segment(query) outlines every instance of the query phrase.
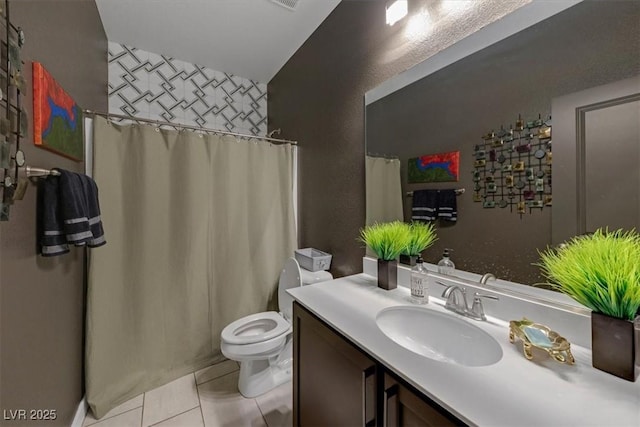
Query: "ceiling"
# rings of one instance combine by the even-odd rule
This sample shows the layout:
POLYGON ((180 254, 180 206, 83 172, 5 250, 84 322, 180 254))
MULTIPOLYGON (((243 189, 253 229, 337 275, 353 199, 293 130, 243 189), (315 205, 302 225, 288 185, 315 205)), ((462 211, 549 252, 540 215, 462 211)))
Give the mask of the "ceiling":
MULTIPOLYGON (((286 9, 272 0, 96 0, 97 5, 108 40, 155 53, 161 54, 267 84, 271 79, 338 4, 341 0, 298 0, 295 10, 286 9)), ((295 0, 287 0, 283 3, 296 3, 295 0)))

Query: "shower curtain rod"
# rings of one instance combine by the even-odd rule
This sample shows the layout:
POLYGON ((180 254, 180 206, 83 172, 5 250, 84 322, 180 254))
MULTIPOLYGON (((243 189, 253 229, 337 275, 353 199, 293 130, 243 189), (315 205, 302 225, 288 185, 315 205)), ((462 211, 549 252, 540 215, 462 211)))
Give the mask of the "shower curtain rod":
POLYGON ((246 138, 260 139, 278 144, 284 144, 288 143, 293 145, 297 145, 297 141, 268 137, 270 136, 259 136, 255 135, 238 133, 214 129, 169 122, 123 115, 99 112, 84 109, 83 112, 88 115, 101 116, 108 119, 113 118, 125 120, 130 120, 138 122, 142 122, 152 124, 159 126, 169 126, 177 128, 207 132, 218 134, 236 136, 246 138))

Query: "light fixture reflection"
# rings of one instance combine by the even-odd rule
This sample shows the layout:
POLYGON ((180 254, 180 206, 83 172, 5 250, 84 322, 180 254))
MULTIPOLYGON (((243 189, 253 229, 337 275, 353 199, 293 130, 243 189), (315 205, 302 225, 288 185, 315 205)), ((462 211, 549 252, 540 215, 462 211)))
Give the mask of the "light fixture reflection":
POLYGON ((471 0, 443 0, 440 5, 440 10, 444 15, 451 14, 456 15, 463 12, 470 7, 474 6, 474 2, 471 0))
POLYGON ((392 0, 387 2, 386 9, 386 23, 391 26, 401 19, 407 15, 408 11, 408 0, 392 0))
POLYGON ((418 39, 426 37, 432 29, 433 24, 431 16, 426 9, 422 9, 420 12, 413 15, 411 17, 407 23, 405 31, 405 35, 410 39, 418 39))

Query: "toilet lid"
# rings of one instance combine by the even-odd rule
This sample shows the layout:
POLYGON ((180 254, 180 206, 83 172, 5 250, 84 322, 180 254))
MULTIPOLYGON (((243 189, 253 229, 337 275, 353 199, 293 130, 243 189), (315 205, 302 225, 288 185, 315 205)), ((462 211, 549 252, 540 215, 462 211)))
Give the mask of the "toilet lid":
POLYGON ((293 303, 293 298, 285 291, 288 289, 300 287, 302 283, 301 278, 301 270, 297 261, 293 257, 286 260, 280 275, 278 290, 278 303, 279 309, 287 320, 292 318, 293 303))
POLYGON ((251 344, 271 339, 280 335, 287 333, 291 330, 291 324, 275 311, 269 311, 246 316, 233 322, 223 329, 221 336, 222 340, 230 344, 251 344))

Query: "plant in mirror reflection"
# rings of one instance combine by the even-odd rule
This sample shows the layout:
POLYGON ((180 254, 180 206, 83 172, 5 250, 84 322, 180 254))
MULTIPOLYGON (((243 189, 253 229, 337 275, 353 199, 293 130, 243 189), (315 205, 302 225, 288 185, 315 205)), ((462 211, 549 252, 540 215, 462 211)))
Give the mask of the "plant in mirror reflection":
POLYGON ((402 254, 412 256, 416 256, 420 255, 422 251, 431 246, 437 239, 435 229, 432 223, 414 222, 410 224, 404 224, 408 227, 410 234, 409 242, 402 254))
POLYGON ((635 230, 625 231, 621 229, 611 232, 606 229, 599 229, 592 234, 574 237, 557 249, 550 248, 540 253, 541 261, 537 264, 554 289, 561 291, 592 310, 612 317, 633 320, 636 316, 640 307, 640 236, 635 230))
POLYGON ((395 260, 406 248, 410 240, 410 231, 408 225, 399 221, 395 221, 384 223, 377 223, 367 226, 360 230, 360 241, 366 244, 369 248, 375 252, 378 258, 386 261, 395 260))

